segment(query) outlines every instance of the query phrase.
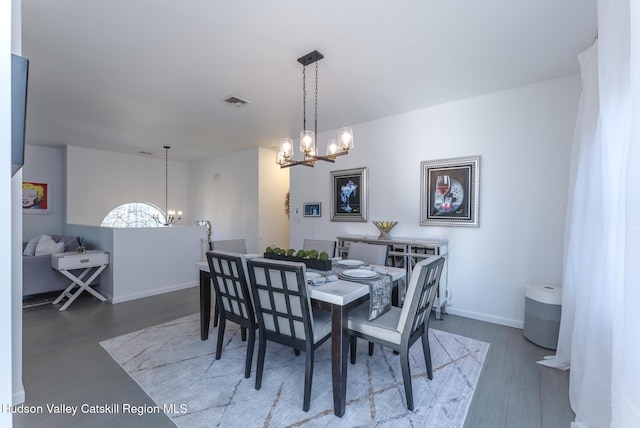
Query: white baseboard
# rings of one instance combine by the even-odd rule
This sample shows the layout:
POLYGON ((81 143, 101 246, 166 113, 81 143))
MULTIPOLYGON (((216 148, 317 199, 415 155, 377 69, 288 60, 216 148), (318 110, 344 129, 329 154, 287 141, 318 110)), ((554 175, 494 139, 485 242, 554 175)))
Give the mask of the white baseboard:
POLYGON ((524 321, 493 316, 488 314, 475 312, 473 311, 461 310, 451 306, 446 306, 445 310, 445 314, 450 314, 478 320, 515 328, 522 329, 524 328, 524 321))
POLYGON ((162 294, 189 288, 199 286, 199 282, 188 282, 190 283, 178 284, 167 287, 159 289, 149 290, 144 292, 136 293, 120 296, 113 298, 113 297, 109 299, 112 304, 115 304, 138 299, 162 294))

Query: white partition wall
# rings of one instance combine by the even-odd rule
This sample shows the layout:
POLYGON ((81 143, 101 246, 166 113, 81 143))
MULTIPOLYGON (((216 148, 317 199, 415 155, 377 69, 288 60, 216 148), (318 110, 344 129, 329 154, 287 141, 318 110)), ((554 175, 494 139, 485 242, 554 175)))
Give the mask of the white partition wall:
POLYGON ((101 275, 99 291, 113 303, 117 303, 191 287, 198 285, 198 272, 194 265, 202 259, 201 239, 206 236, 206 229, 197 226, 179 227, 175 226, 158 228, 109 228, 75 225, 67 225, 66 233, 75 236, 82 236, 87 244, 108 251, 110 255, 110 264, 101 275))
POLYGON ((113 268, 113 293, 112 302, 116 303, 196 286, 199 278, 195 263, 201 261, 201 237, 206 234, 201 226, 183 227, 144 228, 136 229, 114 229, 113 250, 112 258, 113 268))

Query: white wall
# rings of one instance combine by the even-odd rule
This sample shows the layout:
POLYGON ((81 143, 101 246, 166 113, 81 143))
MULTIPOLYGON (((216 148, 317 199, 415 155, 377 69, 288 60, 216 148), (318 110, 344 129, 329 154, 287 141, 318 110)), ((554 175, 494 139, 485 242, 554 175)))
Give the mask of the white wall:
POLYGON ((212 240, 218 240, 242 238, 246 239, 247 249, 250 253, 260 253, 273 241, 278 240, 284 244, 288 241, 288 220, 284 214, 284 199, 288 185, 288 171, 281 171, 275 164, 275 154, 268 149, 252 149, 215 158, 189 163, 189 181, 191 190, 190 209, 196 219, 209 220, 212 224, 212 240), (266 167, 270 158, 273 167, 266 167))
MULTIPOLYGON (((66 147, 66 199, 67 223, 99 226, 107 213, 118 206, 130 202, 146 202, 165 210, 165 165, 164 150, 159 147, 158 152, 161 157, 136 156, 71 146, 66 147)), ((189 194, 188 177, 188 164, 171 160, 171 153, 169 150, 169 187, 168 208, 183 211, 183 224, 193 224, 188 207, 189 194)))
MULTIPOLYGON (((314 168, 293 167, 291 173, 291 210, 302 209, 302 202, 321 201, 324 209, 320 219, 292 215, 290 245, 295 248, 300 246, 304 238, 326 239, 348 234, 378 234, 371 220, 395 220, 400 221, 390 235, 400 237, 441 237, 449 240, 449 266, 448 283, 453 297, 447 312, 522 328, 524 316, 524 288, 527 283, 545 283, 561 285, 562 271, 564 217, 568 184, 569 156, 580 91, 578 75, 460 101, 353 126, 355 149, 334 164, 318 165, 314 168), (480 189, 479 228, 420 226, 420 161, 480 155, 480 189), (329 222, 330 171, 367 166, 369 177, 369 223, 329 222)), ((321 133, 320 144, 330 138, 329 133, 321 133)))
MULTIPOLYGON (((0 358, 0 386, 0 403, 16 405, 25 401, 25 393, 22 381, 22 272, 22 216, 21 199, 22 169, 11 178, 9 173, 0 177, 0 199, 5 207, 11 207, 0 214, 0 223, 3 229, 2 236, 6 238, 0 245, 0 254, 4 255, 0 264, 0 284, 11 284, 0 292, 1 311, 0 322, 0 342, 7 344, 0 358)), ((21 0, 13 0, 9 2, 2 2, 0 6, 0 51, 3 55, 0 61, 0 143, 0 164, 9 165, 11 157, 11 96, 10 53, 21 55, 22 51, 21 36, 21 0)), ((0 417, 0 426, 12 426, 12 414, 8 412, 1 412, 0 417)))
POLYGON ((285 207, 285 201, 286 195, 289 190, 289 170, 280 168, 275 162, 275 151, 263 148, 259 150, 259 177, 258 182, 260 190, 259 193, 259 245, 258 252, 262 253, 268 246, 273 245, 284 247, 289 241, 289 219, 286 214, 285 207))

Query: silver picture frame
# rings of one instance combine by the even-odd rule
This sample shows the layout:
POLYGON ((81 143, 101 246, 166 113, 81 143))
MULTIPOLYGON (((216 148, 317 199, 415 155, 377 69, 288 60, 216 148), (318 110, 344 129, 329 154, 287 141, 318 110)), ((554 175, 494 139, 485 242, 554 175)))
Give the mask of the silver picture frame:
POLYGON ((306 203, 303 203, 303 216, 306 217, 321 217, 322 213, 321 212, 321 205, 323 205, 319 202, 310 202, 306 203))
POLYGON ((480 156, 456 158, 421 162, 421 226, 456 226, 479 227, 479 218, 478 214, 479 196, 480 156))
POLYGON ((331 216, 330 220, 338 222, 367 222, 367 167, 344 170, 330 172, 331 182, 331 195, 330 200, 331 216))

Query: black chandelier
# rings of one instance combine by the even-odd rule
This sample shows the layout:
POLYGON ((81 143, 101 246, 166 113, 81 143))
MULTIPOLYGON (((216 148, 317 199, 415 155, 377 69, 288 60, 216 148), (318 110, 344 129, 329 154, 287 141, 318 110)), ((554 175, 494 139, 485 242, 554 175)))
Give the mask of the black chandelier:
POLYGON ((318 154, 316 142, 318 113, 318 61, 325 57, 317 50, 297 59, 298 62, 303 65, 303 130, 300 135, 300 150, 303 154, 303 160, 297 161, 293 160, 293 138, 282 138, 279 150, 276 156, 276 163, 283 168, 299 165, 303 165, 313 167, 317 161, 335 162, 337 157, 348 154, 349 149, 353 149, 353 133, 351 128, 345 127, 339 129, 338 135, 338 139, 328 139, 326 155, 322 156, 318 154), (314 131, 307 130, 306 125, 306 66, 315 63, 315 98, 314 131))

